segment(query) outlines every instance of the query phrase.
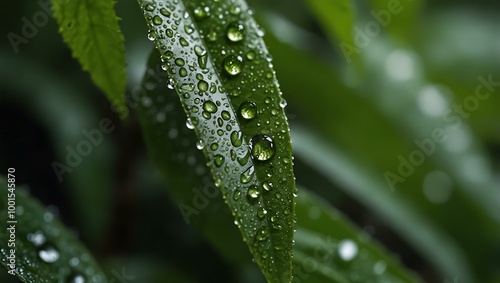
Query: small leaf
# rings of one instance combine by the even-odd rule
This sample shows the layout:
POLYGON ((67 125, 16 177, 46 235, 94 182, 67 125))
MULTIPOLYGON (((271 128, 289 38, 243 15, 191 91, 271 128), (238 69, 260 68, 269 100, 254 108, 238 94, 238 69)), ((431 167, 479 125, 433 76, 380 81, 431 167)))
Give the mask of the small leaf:
POLYGON ((292 168, 291 146, 288 126, 283 108, 287 105, 281 97, 269 54, 261 37, 264 33, 251 17, 252 12, 244 1, 219 1, 204 5, 201 1, 177 1, 159 0, 155 1, 140 1, 150 28, 149 38, 154 40, 164 62, 164 66, 171 78, 170 85, 176 88, 188 117, 187 126, 194 129, 199 137, 198 148, 203 149, 216 184, 220 189, 240 228, 244 239, 269 282, 289 282, 291 278, 291 264, 294 221, 294 197, 295 185, 292 168))
POLYGON ((73 56, 79 60, 84 70, 88 71, 91 75, 93 81, 107 96, 109 100, 116 104, 123 103, 126 82, 125 65, 125 55, 124 40, 118 24, 118 20, 114 9, 115 1, 111 0, 101 0, 97 1, 87 0, 79 0, 63 1, 53 0, 52 3, 55 17, 58 23, 60 32, 63 36, 64 40, 72 51, 73 56))
POLYGON ((344 282, 348 283, 367 282, 422 282, 415 275, 405 269, 389 255, 373 240, 357 228, 339 212, 306 190, 301 187, 301 193, 297 200, 296 208, 298 224, 295 240, 294 253, 294 276, 295 282, 312 282, 316 283, 329 282, 344 282))
POLYGON ((0 258, 2 266, 15 275, 24 282, 35 283, 74 282, 107 282, 106 277, 89 252, 68 229, 61 224, 51 211, 45 209, 40 203, 19 187, 14 190, 9 189, 5 178, 0 176, 0 217, 1 221, 0 226, 0 258), (14 236, 16 245, 14 247, 11 240, 14 236), (11 261, 14 254, 16 261, 11 261), (11 223, 6 220, 17 221, 11 223))

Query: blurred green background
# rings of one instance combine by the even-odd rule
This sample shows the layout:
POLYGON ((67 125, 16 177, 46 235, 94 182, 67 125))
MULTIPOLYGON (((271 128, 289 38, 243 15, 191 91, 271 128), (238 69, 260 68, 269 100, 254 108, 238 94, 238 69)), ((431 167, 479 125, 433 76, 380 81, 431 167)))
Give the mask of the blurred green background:
MULTIPOLYGON (((496 1, 401 1, 402 11, 388 20, 386 28, 375 24, 374 13, 380 15, 390 1, 355 1, 355 40, 361 40, 352 56, 345 57, 343 35, 332 27, 338 14, 327 9, 328 1, 286 0, 248 0, 256 12, 255 16, 266 31, 265 37, 284 96, 288 100, 287 113, 292 130, 297 183, 304 185, 344 213, 368 234, 379 241, 406 266, 415 271, 427 282, 487 282, 500 282, 500 61, 500 7, 496 1), (442 142, 430 141, 440 135, 442 142)), ((191 225, 186 225, 173 197, 149 159, 133 103, 127 117, 119 117, 64 45, 54 20, 46 15, 46 1, 5 2, 0 29, 3 36, 0 48, 0 173, 11 167, 16 167, 18 184, 26 184, 43 203, 56 206, 64 223, 78 232, 83 242, 92 250, 110 277, 125 268, 143 282, 203 282, 263 282, 260 271, 249 261, 245 264, 231 262, 223 256, 191 225), (107 117, 117 127, 71 172, 65 173, 61 183, 51 167, 54 161, 64 163, 69 147, 75 149, 84 138, 82 130, 93 130, 107 117), (9 41, 8 33, 23 34, 24 17, 32 23, 34 14, 39 24, 15 49, 9 41)), ((140 83, 152 45, 147 39, 147 27, 136 1, 118 1, 117 10, 126 39, 128 84, 127 95, 133 95, 140 83)), ((4 271, 0 271, 0 282, 17 282, 4 271)), ((352 31, 349 26, 342 26, 341 31, 352 31)))

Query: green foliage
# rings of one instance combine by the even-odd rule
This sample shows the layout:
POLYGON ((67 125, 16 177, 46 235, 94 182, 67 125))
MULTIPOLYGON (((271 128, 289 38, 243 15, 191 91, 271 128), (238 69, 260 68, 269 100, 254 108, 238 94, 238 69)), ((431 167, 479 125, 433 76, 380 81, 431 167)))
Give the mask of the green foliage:
POLYGON ((118 24, 118 19, 114 11, 115 1, 111 0, 94 1, 90 0, 74 0, 70 1, 62 0, 52 0, 54 14, 59 26, 59 30, 65 41, 72 51, 72 55, 78 59, 84 70, 89 72, 94 82, 107 96, 109 100, 118 105, 122 105, 125 92, 126 81, 125 66, 125 55, 124 40, 118 24))
POLYGON ((0 223, 0 261, 3 266, 15 273, 18 278, 25 282, 49 283, 54 282, 107 282, 106 277, 89 252, 79 241, 71 231, 63 225, 52 212, 46 209, 36 200, 31 197, 22 187, 18 187, 11 191, 8 187, 5 177, 0 177, 0 219, 4 220, 0 223), (14 199, 15 207, 14 211, 7 209, 8 200, 14 199), (14 254, 14 270, 8 267, 14 254), (13 238, 14 234, 15 246, 8 245, 13 238), (16 221, 16 223, 7 223, 8 219, 16 221), (14 218, 9 217, 14 214, 14 218))
POLYGON ((177 90, 188 118, 188 127, 194 128, 199 138, 198 147, 203 150, 217 187, 221 189, 224 198, 231 210, 249 248, 269 281, 274 282, 288 282, 291 278, 291 257, 294 222, 294 196, 295 192, 289 131, 283 109, 286 103, 281 97, 268 52, 261 38, 262 32, 250 15, 244 2, 221 1, 206 6, 196 1, 187 1, 176 4, 169 1, 141 1, 150 30, 149 37, 155 41, 166 69, 171 78, 169 84, 177 90), (222 20, 216 11, 225 11, 222 20))
MULTIPOLYGON (((65 222, 79 230, 80 241, 51 214, 52 206, 45 207, 22 190, 17 190, 17 276, 24 282, 65 282, 80 274, 90 282, 107 280, 90 253, 97 254, 110 282, 133 278, 139 282, 377 282, 499 282, 499 217, 498 202, 500 130, 499 63, 492 59, 500 55, 492 43, 499 25, 498 4, 483 1, 460 1, 466 8, 446 2, 381 0, 360 1, 286 0, 252 0, 253 11, 243 0, 148 0, 116 2, 127 42, 123 41, 113 1, 52 1, 56 19, 65 42, 112 105, 85 80, 61 44, 55 27, 39 13, 14 2, 6 6, 15 13, 5 15, 8 24, 21 18, 20 35, 13 35, 18 27, 0 27, 11 38, 23 39, 13 48, 21 51, 16 57, 0 47, 1 121, 0 169, 5 173, 7 168, 16 167, 18 184, 28 183, 34 196, 58 206, 65 222), (129 94, 125 96, 125 42, 127 49, 129 94), (103 119, 113 125, 112 133, 97 132, 103 119), (294 161, 288 126, 292 128, 294 161), (302 187, 296 190, 294 172, 302 187), (139 139, 141 129, 146 144, 139 139)), ((8 248, 6 180, 0 179, 0 260, 5 267, 8 248)), ((5 272, 0 274, 0 282, 15 283, 19 280, 5 272)))

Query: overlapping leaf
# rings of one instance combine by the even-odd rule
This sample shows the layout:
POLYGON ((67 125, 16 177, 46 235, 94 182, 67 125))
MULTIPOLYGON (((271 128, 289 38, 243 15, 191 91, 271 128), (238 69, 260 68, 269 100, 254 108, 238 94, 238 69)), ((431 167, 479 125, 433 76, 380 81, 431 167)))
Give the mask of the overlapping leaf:
POLYGON ((78 240, 71 231, 64 227, 51 211, 47 210, 37 201, 29 196, 29 194, 20 187, 8 192, 7 179, 0 177, 0 217, 2 221, 0 225, 0 264, 24 282, 33 283, 76 282, 86 282, 103 283, 107 282, 105 275, 87 250, 78 240))
POLYGON ((201 1, 159 1, 140 1, 150 29, 149 38, 154 40, 170 78, 169 85, 177 90, 188 118, 187 126, 195 130, 199 138, 197 147, 203 150, 215 181, 235 218, 245 241, 269 282, 288 282, 292 278, 291 265, 294 218, 294 203, 295 185, 292 168, 291 146, 288 126, 283 109, 286 103, 281 96, 272 66, 270 56, 261 38, 263 32, 251 16, 252 12, 244 1, 219 1, 206 4, 201 1))

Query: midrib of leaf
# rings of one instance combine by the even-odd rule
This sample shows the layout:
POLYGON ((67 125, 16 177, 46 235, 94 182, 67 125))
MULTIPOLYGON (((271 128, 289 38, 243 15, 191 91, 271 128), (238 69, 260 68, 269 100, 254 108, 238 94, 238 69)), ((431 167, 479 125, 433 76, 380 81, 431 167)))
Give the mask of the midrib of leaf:
MULTIPOLYGON (((271 106, 278 106, 275 120, 277 125, 259 127, 241 124, 237 117, 236 105, 253 94, 251 90, 243 89, 239 100, 228 94, 227 89, 232 84, 238 85, 237 80, 227 81, 216 66, 221 64, 222 59, 210 47, 199 32, 201 28, 192 19, 192 12, 185 6, 196 5, 195 1, 179 1, 176 5, 169 1, 139 1, 142 7, 151 30, 155 32, 157 49, 161 50, 163 61, 183 104, 184 109, 190 119, 195 122, 195 131, 204 144, 204 153, 207 159, 217 186, 221 189, 225 200, 236 219, 245 241, 269 282, 289 282, 291 278, 291 251, 293 235, 294 202, 293 198, 294 180, 291 166, 291 150, 287 125, 283 110, 278 105, 280 97, 274 74, 272 82, 274 94, 268 94, 272 99, 264 105, 264 97, 260 97, 261 102, 254 96, 255 102, 260 103, 262 120, 270 119, 271 106), (249 157, 250 140, 256 133, 265 133, 273 137, 276 145, 283 148, 278 149, 273 159, 262 163, 250 159, 243 165, 231 159, 231 149, 240 157, 249 157), (211 101, 217 104, 217 111, 212 114, 216 118, 204 119, 201 114, 204 101, 211 101), (208 56, 205 70, 200 67, 193 50, 194 46, 202 46, 208 56), (195 77, 195 71, 203 75, 203 80, 216 89, 205 92, 200 91, 196 84, 192 90, 188 84, 201 81, 195 77), (181 56, 185 61, 184 67, 193 67, 186 77, 179 76, 182 66, 177 66, 174 61, 181 56), (246 184, 242 184, 240 174, 250 168, 254 168, 253 179, 246 184), (234 130, 242 134, 241 146, 231 145, 231 134, 234 130), (260 191, 260 196, 256 200, 247 199, 247 190, 253 186, 260 191), (274 183, 273 191, 267 193, 261 185, 268 180, 274 183), (221 168, 214 165, 215 155, 223 156, 225 163, 221 168), (221 125, 217 123, 223 111, 227 111, 231 117, 221 125), (173 40, 167 36, 164 24, 169 28, 177 27, 173 40), (162 15, 159 10, 168 7, 172 8, 170 17, 162 15), (259 209, 265 209, 267 213, 262 220, 257 217, 259 209), (190 35, 183 31, 186 24, 195 30, 190 35), (209 150, 210 145, 215 142, 219 142, 219 150, 209 150), (156 26, 153 21, 154 16, 162 18, 162 23, 156 26), (179 41, 181 36, 189 43, 184 47, 179 41), (238 200, 234 196, 238 191, 241 195, 238 200), (280 173, 274 172, 273 168, 280 168, 280 173), (167 51, 173 51, 172 56, 167 56, 167 51), (193 113, 193 107, 198 107, 198 111, 193 113), (287 158, 289 162, 284 162, 282 158, 287 158), (201 100, 197 103, 194 97, 201 100), (226 128, 231 124, 231 129, 226 128)), ((262 62, 267 52, 262 40, 255 40, 256 62, 262 62)), ((256 24, 249 18, 244 18, 247 31, 256 33, 256 24)), ((241 9, 241 13, 245 13, 249 9, 243 1, 235 1, 241 9)), ((226 0, 212 5, 212 9, 215 5, 229 5, 226 0)), ((258 90, 257 81, 251 81, 253 88, 258 90)), ((222 23, 224 31, 227 23, 222 23)), ((259 69, 263 72, 267 69, 259 69)))

